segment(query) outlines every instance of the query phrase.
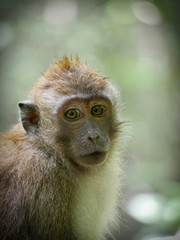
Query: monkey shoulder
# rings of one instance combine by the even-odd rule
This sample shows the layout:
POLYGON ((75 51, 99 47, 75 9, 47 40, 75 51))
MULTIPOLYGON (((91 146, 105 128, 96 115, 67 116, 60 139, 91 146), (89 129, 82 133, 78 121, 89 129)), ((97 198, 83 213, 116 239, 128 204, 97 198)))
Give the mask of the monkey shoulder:
MULTIPOLYGON (((6 178, 21 178, 23 177, 24 179, 28 177, 28 171, 32 172, 36 170, 37 165, 40 162, 43 164, 43 159, 45 159, 44 155, 42 153, 41 149, 37 148, 34 140, 30 137, 27 134, 23 129, 21 125, 22 124, 17 124, 8 132, 0 135, 0 177, 1 181, 6 175, 6 178), (39 161, 36 160, 39 158, 39 161), (41 157, 42 161, 40 161, 41 157)), ((41 172, 42 168, 41 166, 40 170, 41 172)))

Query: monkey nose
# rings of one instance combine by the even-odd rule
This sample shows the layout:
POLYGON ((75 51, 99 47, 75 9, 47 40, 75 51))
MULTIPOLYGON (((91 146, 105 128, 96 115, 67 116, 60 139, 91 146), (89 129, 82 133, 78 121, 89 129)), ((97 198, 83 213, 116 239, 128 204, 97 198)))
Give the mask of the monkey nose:
POLYGON ((96 133, 92 133, 88 134, 88 139, 89 141, 94 143, 100 138, 98 134, 96 133))

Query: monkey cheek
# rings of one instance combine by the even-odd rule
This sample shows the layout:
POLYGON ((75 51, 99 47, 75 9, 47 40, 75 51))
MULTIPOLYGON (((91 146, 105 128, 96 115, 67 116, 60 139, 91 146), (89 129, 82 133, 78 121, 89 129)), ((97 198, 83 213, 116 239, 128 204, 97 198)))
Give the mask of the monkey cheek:
POLYGON ((85 166, 90 166, 97 165, 105 161, 107 153, 106 155, 106 152, 96 152, 89 154, 80 156, 75 159, 75 161, 78 165, 85 166))

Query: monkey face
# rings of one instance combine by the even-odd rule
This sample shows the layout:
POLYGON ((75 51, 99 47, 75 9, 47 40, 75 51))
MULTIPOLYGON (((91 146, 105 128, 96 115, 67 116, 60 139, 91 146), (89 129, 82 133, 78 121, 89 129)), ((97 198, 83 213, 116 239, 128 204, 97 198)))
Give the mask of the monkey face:
POLYGON ((112 106, 110 100, 104 97, 81 96, 75 96, 67 99, 58 110, 59 128, 60 126, 59 135, 56 140, 61 144, 63 149, 66 149, 65 154, 67 158, 77 164, 84 166, 91 165, 95 165, 100 163, 104 161, 107 157, 110 144, 110 135, 111 116, 111 112, 112 106))
POLYGON ((47 146, 47 152, 53 150, 59 155, 59 159, 84 166, 96 165, 106 161, 110 155, 112 147, 116 146, 115 141, 119 135, 120 126, 118 108, 118 94, 117 89, 108 82, 106 77, 102 76, 95 72, 85 65, 81 64, 78 59, 71 60, 65 59, 54 64, 50 68, 37 83, 31 92, 30 96, 31 100, 21 102, 19 105, 21 112, 21 118, 23 126, 28 135, 37 139, 47 146))

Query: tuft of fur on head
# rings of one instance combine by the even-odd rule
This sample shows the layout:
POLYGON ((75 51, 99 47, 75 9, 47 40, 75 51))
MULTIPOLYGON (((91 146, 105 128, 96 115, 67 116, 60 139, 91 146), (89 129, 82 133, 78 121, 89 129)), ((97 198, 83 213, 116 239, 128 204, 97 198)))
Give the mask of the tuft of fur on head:
MULTIPOLYGON (((61 95, 72 95, 82 93, 86 93, 88 94, 93 93, 97 94, 106 86, 107 82, 105 77, 101 76, 85 64, 81 64, 79 58, 77 57, 73 59, 71 58, 72 59, 65 57, 63 59, 59 59, 52 65, 50 67, 47 72, 44 73, 42 78, 40 80, 35 86, 36 91, 38 90, 42 92, 48 89, 53 89, 53 90, 61 95)), ((34 94, 34 91, 32 89, 31 96, 35 95, 34 94)))

